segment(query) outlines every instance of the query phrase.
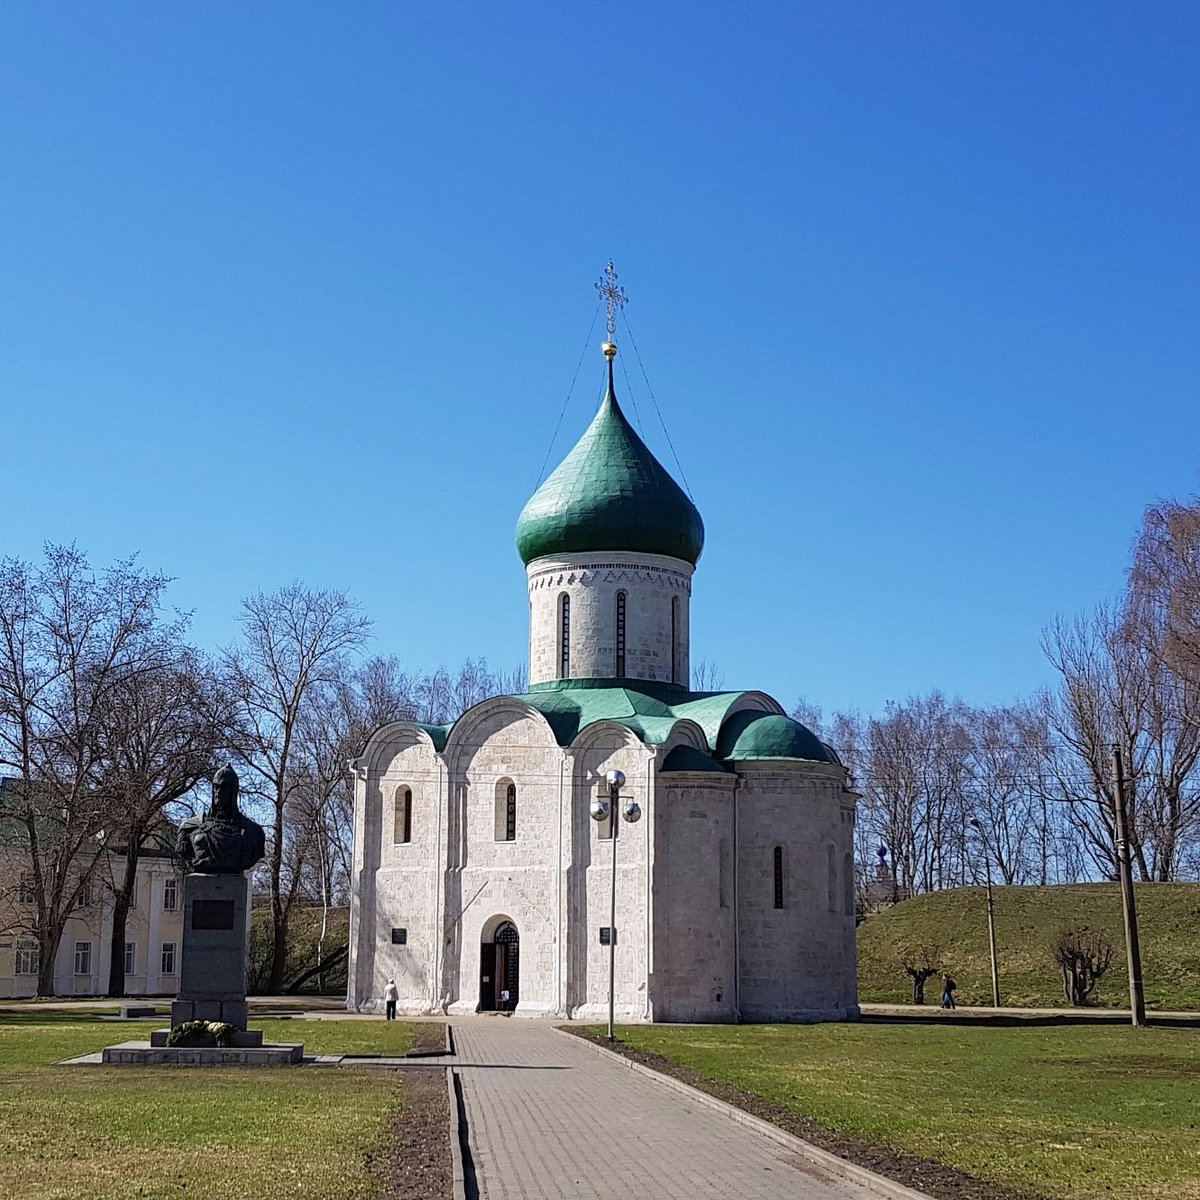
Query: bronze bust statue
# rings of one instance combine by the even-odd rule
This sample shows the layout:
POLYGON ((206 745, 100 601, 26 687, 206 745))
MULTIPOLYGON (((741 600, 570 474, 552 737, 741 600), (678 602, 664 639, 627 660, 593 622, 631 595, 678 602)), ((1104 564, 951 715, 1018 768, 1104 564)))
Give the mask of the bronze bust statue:
POLYGON ((240 873, 252 867, 264 857, 265 839, 263 827, 239 811, 237 802, 239 786, 238 776, 229 764, 218 770, 213 779, 213 801, 208 813, 185 820, 180 827, 176 849, 188 871, 204 874, 229 874, 240 873))

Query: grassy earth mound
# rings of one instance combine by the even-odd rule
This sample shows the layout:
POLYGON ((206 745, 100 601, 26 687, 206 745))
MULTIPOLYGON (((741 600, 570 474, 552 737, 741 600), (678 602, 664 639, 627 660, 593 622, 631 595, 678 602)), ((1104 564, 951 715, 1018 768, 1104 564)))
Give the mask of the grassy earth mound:
MULTIPOLYGON (((1128 1007, 1128 986, 1120 896, 1117 884, 1081 884, 1077 885, 995 887, 994 897, 1001 998, 1005 1006, 1066 1007, 1061 974, 1051 955, 1059 930, 1084 927, 1105 933, 1115 946, 1111 964, 1097 987, 1093 1003, 1105 1007, 1128 1007)), ((962 1004, 991 1004, 985 889, 967 888, 916 896, 867 919, 858 929, 859 998, 862 1003, 912 1003, 911 982, 901 966, 901 949, 907 943, 939 946, 941 968, 953 975, 959 987, 955 998, 962 1004)), ((1135 888, 1147 1008, 1165 1010, 1200 1010, 1200 884, 1136 884, 1135 888)), ((932 978, 926 988, 926 1002, 938 1003, 938 981, 932 978)))

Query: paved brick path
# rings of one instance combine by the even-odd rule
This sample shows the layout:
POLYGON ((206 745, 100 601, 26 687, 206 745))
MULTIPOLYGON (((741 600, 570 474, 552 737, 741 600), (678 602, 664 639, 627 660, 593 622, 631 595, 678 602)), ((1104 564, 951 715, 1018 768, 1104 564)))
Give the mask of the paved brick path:
POLYGON ((736 1122, 557 1033, 540 1021, 487 1017, 452 1021, 479 1200, 695 1200, 699 1197, 720 1197, 726 1200, 865 1200, 878 1195, 858 1185, 832 1177, 761 1134, 736 1122), (605 1136, 611 1124, 616 1136, 605 1136))

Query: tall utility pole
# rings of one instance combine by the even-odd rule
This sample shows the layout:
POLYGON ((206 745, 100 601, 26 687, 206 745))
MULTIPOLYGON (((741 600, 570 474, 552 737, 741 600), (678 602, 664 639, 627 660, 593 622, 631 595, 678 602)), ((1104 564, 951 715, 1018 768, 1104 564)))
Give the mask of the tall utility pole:
POLYGON ((1126 942, 1132 1025, 1141 1026, 1146 1024, 1144 994, 1133 884, 1125 793, 1125 781, 1120 747, 1114 744, 1112 753, 1114 805, 1115 845, 1122 901, 1126 942))
POLYGON ((988 923, 993 1007, 1000 1008, 1000 996, 994 915, 993 890, 990 869, 985 848, 985 861, 988 923))
POLYGON ((969 823, 979 832, 981 849, 983 853, 985 870, 988 928, 993 1007, 1000 1008, 1000 995, 998 971, 998 962, 995 932, 993 890, 990 868, 990 856, 981 823, 976 819, 971 819, 969 823))

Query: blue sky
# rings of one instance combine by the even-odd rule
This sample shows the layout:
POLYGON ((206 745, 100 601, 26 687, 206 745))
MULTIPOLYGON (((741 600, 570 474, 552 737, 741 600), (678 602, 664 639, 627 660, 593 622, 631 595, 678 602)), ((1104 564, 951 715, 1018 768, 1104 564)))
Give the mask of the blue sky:
MULTIPOLYGON (((76 541, 100 564, 131 553, 176 577, 171 594, 208 647, 230 640, 240 596, 295 580, 347 590, 377 622, 373 647, 419 669, 483 654, 500 667, 525 660, 527 606, 513 523, 534 487, 596 308, 592 284, 611 255, 631 299, 626 315, 708 533, 693 596, 694 657, 716 661, 727 683, 862 711, 936 686, 978 703, 1009 701, 1049 680, 1038 642, 1043 626, 1117 591, 1144 505, 1199 490, 1200 74, 1195 68, 1200 11, 1192 4, 359 4, 116 3, 7 5, 0 14, 0 429, 7 501, 0 511, 0 553, 36 557, 44 540, 76 541)), ((596 326, 550 462, 555 464, 590 420, 602 369, 596 326)), ((675 468, 627 337, 618 391, 654 451, 675 468)))

